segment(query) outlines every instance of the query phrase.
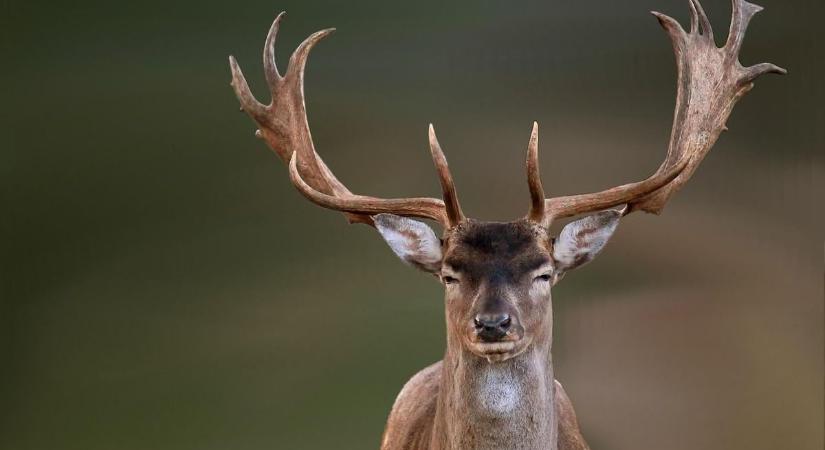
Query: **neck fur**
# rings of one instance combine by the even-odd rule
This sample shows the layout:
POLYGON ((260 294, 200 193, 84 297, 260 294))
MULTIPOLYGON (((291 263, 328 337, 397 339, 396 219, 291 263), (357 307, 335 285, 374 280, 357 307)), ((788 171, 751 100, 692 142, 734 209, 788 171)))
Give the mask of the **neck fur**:
POLYGON ((493 449, 512 448, 557 450, 557 419, 554 406, 555 387, 550 344, 542 346, 538 344, 531 345, 524 353, 502 362, 492 363, 466 350, 454 339, 448 337, 448 348, 444 359, 441 390, 439 394, 432 448, 445 449, 493 449))

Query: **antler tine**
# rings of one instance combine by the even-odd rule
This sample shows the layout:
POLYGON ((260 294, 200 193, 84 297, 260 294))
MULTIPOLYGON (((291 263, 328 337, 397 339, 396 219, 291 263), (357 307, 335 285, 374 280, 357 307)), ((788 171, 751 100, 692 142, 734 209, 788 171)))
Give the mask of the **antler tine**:
POLYGON ((255 121, 265 119, 265 106, 258 101, 251 92, 247 82, 234 56, 229 55, 229 59, 232 75, 232 82, 229 84, 232 86, 241 105, 241 110, 247 112, 255 121))
POLYGON ((725 47, 730 55, 737 56, 742 44, 748 24, 755 14, 765 9, 758 5, 742 0, 732 0, 732 17, 727 41, 725 47))
MULTIPOLYGON (((350 222, 374 225, 371 216, 380 213, 393 213, 406 216, 433 219, 451 227, 444 203, 440 200, 431 198, 385 199, 354 195, 338 180, 315 151, 306 114, 304 91, 304 73, 309 54, 315 45, 335 30, 327 29, 316 32, 303 41, 292 54, 284 75, 279 74, 274 55, 274 48, 281 21, 285 14, 281 12, 275 19, 267 35, 263 53, 263 63, 266 79, 272 98, 270 105, 263 105, 254 98, 235 58, 229 57, 233 80, 232 85, 244 111, 259 125, 255 135, 264 139, 268 146, 278 154, 283 161, 290 164, 290 178, 301 193, 321 206, 343 212, 350 222)), ((453 189, 449 202, 457 206, 457 200, 453 189)), ((447 170, 447 180, 452 183, 447 170)), ((460 218, 460 208, 456 208, 457 213, 460 218)), ((445 179, 442 172, 442 185, 445 179)))
MULTIPOLYGON (((690 33, 698 33, 698 11, 693 1, 689 0, 689 6, 691 14, 690 17, 690 33)), ((656 14, 654 11, 654 15, 656 14)))
POLYGON ((437 170, 442 190, 442 195, 446 209, 446 216, 448 220, 448 226, 453 227, 465 219, 459 203, 456 189, 445 156, 437 139, 433 125, 430 123, 428 131, 430 149, 433 162, 437 170))
POLYGON ((266 80, 270 89, 270 93, 274 96, 277 92, 277 87, 282 78, 277 68, 275 57, 274 48, 276 41, 277 35, 279 31, 281 19, 285 16, 286 12, 281 12, 275 18, 267 35, 263 52, 263 63, 266 80))
POLYGON ((715 45, 710 24, 699 0, 688 0, 691 11, 691 32, 686 32, 672 17, 656 12, 651 12, 670 36, 677 59, 678 81, 677 97, 672 131, 667 156, 655 175, 643 182, 623 186, 598 193, 548 199, 545 206, 547 211, 546 223, 555 218, 586 213, 627 203, 624 215, 637 210, 659 214, 672 194, 688 181, 720 135, 735 103, 751 89, 753 80, 764 73, 786 74, 786 70, 767 62, 744 68, 738 61, 738 54, 749 20, 762 8, 742 0, 733 0, 731 30, 726 46, 719 48, 715 45))
POLYGON ((701 4, 698 0, 689 0, 689 4, 691 9, 691 33, 696 34, 700 33, 709 41, 713 42, 714 38, 712 26, 701 4), (701 29, 697 30, 694 24, 697 18, 701 29))
POLYGON ((545 195, 541 180, 538 153, 539 130, 538 123, 534 121, 528 146, 527 159, 526 163, 528 184, 531 198, 531 206, 527 216, 529 220, 540 223, 543 222, 545 215, 545 195))
POLYGON ((297 82, 303 90, 303 81, 305 69, 309 54, 316 44, 337 30, 334 28, 328 28, 314 33, 304 40, 296 49, 290 57, 289 64, 286 77, 297 77, 297 82))

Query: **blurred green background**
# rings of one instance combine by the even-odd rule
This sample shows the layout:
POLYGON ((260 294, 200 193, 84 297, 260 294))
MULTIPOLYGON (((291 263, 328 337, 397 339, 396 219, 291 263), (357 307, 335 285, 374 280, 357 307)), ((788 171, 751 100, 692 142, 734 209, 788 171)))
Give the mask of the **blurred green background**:
MULTIPOLYGON (((3 450, 100 449, 377 449, 385 418, 400 387, 416 371, 441 357, 445 338, 440 285, 398 262, 370 227, 346 225, 341 215, 309 205, 290 185, 283 164, 256 139, 229 86, 228 54, 237 56, 255 92, 265 99, 260 55, 266 32, 277 11, 287 10, 276 52, 283 68, 293 48, 311 32, 334 25, 340 30, 314 50, 307 72, 307 104, 317 148, 341 179, 356 192, 383 196, 438 195, 438 183, 427 154, 426 124, 434 122, 453 169, 466 212, 481 219, 510 219, 525 213, 528 202, 523 162, 532 119, 542 124, 542 166, 546 189, 554 195, 590 191, 646 177, 664 158, 675 96, 675 66, 670 43, 648 10, 661 10, 687 23, 687 0, 387 2, 262 1, 12 2, 2 5, 3 83, 0 347, 0 446, 3 450)), ((555 366, 577 409, 582 428, 594 449, 823 449, 823 188, 825 181, 821 1, 761 1, 768 9, 754 19, 741 56, 745 65, 769 60, 790 70, 788 77, 765 76, 736 108, 724 134, 690 184, 671 201, 663 216, 629 216, 602 257, 555 288, 555 366)), ((704 0, 721 44, 728 28, 729 2, 704 0)))

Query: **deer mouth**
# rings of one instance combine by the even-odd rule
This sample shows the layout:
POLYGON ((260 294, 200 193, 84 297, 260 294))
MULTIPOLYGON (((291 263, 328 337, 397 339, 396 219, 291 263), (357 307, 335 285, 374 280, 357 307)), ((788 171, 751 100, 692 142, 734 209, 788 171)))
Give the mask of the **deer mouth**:
POLYGON ((522 339, 518 339, 489 342, 478 341, 469 343, 470 350, 477 355, 486 359, 490 362, 498 362, 506 360, 516 356, 524 351, 528 344, 522 339))

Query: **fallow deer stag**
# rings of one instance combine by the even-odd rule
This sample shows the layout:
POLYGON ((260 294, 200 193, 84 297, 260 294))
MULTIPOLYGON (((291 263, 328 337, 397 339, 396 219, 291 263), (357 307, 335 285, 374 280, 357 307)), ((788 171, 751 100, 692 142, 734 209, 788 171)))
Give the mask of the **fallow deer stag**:
POLYGON ((767 62, 744 68, 737 58, 749 20, 762 8, 742 0, 733 0, 730 34, 724 47, 716 47, 708 18, 697 0, 690 0, 691 26, 687 32, 671 17, 653 12, 672 40, 678 67, 678 87, 673 129, 666 158, 656 173, 646 180, 588 194, 545 198, 538 165, 538 126, 534 122, 527 152, 527 177, 531 201, 526 217, 507 223, 481 221, 467 218, 462 211, 450 171, 431 125, 429 129, 429 145, 444 197, 386 199, 353 194, 333 174, 315 151, 307 121, 303 88, 304 69, 310 50, 333 29, 322 30, 308 37, 292 55, 284 75, 276 67, 273 49, 283 13, 277 16, 266 38, 263 63, 272 101, 266 106, 255 100, 236 61, 230 56, 232 85, 244 111, 257 123, 257 135, 288 164, 291 182, 312 203, 343 213, 350 222, 374 226, 401 260, 434 275, 444 284, 447 340, 445 359, 419 372, 401 390, 390 413, 381 444, 381 449, 586 449, 571 402, 555 378, 551 357, 552 335, 551 287, 567 273, 591 260, 602 250, 623 216, 638 210, 659 214, 670 197, 687 182, 722 131, 735 103, 753 87, 752 82, 762 74, 787 72, 767 62), (557 238, 551 235, 550 226, 556 219, 586 215, 566 225, 557 238), (432 219, 445 228, 441 239, 425 224, 410 218, 432 219))

